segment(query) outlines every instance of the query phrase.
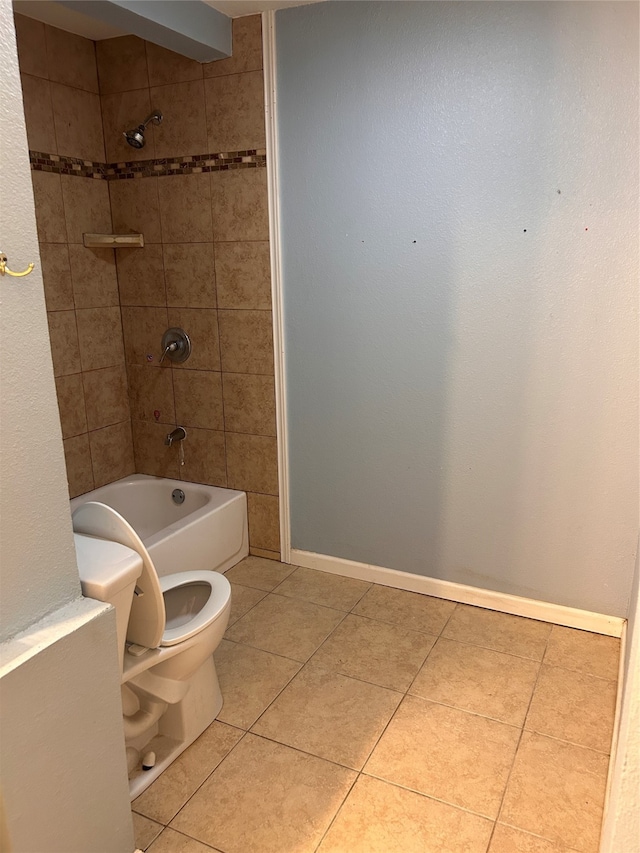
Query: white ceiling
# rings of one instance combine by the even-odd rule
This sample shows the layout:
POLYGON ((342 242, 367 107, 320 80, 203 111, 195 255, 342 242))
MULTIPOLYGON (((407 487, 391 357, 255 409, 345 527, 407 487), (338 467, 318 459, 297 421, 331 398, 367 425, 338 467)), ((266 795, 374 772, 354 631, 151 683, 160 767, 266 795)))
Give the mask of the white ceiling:
MULTIPOLYGON (((14 0, 14 8, 16 12, 70 32, 95 40, 100 40, 126 34, 118 29, 79 12, 74 11, 51 0, 14 0)), ((322 0, 202 0, 208 5, 230 17, 240 17, 257 13, 317 2, 322 0)))

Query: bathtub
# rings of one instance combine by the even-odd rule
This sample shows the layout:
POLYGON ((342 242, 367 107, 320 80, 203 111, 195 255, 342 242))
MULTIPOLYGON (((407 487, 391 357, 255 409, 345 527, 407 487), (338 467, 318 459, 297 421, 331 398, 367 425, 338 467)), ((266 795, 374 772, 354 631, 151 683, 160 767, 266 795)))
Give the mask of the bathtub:
POLYGON ((160 577, 176 572, 208 570, 225 571, 248 554, 247 498, 244 492, 140 474, 135 474, 99 488, 71 500, 71 511, 86 501, 99 501, 112 507, 129 522, 146 545, 160 577), (185 494, 184 502, 180 504, 173 502, 172 493, 177 489, 185 494))

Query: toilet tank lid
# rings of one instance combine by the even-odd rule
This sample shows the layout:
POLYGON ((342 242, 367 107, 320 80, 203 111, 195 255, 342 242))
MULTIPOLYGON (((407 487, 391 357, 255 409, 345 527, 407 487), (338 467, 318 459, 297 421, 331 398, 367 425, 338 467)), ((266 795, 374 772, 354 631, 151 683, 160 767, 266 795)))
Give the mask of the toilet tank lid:
POLYGON ((99 601, 108 602, 126 586, 135 582, 142 572, 143 564, 141 556, 131 549, 118 543, 85 534, 74 533, 78 567, 83 595, 99 601))

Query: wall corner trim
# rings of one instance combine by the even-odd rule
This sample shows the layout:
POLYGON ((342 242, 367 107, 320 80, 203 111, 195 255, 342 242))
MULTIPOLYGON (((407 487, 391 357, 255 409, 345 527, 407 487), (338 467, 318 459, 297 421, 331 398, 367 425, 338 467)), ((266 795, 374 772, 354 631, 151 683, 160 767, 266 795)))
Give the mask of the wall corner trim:
POLYGON ((508 594, 373 565, 291 548, 289 560, 291 564, 410 591, 519 616, 618 638, 622 636, 625 620, 621 618, 508 594))

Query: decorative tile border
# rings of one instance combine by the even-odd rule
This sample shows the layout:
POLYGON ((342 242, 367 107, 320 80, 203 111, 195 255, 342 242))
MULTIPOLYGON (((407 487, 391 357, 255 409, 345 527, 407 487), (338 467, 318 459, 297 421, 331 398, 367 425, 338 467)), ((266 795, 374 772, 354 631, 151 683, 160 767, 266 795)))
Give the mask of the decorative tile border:
POLYGON ((30 161, 32 170, 105 180, 117 180, 203 173, 248 168, 266 168, 266 149, 250 149, 230 152, 202 154, 182 157, 153 159, 131 162, 122 162, 107 164, 58 155, 30 151, 30 161))

